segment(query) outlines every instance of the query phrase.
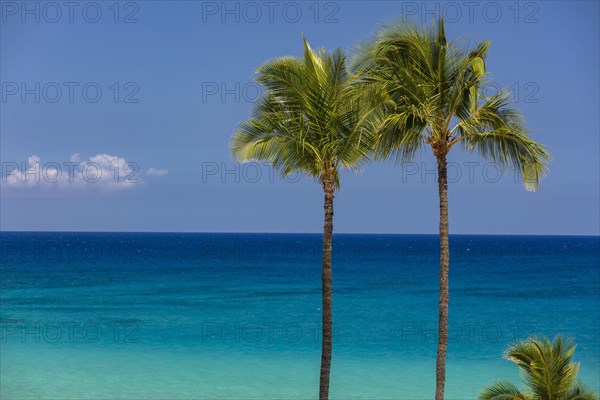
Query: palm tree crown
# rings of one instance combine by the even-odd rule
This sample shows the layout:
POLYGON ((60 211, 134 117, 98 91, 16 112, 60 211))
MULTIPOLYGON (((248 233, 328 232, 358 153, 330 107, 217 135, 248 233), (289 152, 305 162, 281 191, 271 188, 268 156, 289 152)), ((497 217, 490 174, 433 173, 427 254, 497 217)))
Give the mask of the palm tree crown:
POLYGON ((598 396, 580 383, 577 379, 579 364, 573 362, 572 358, 576 346, 571 339, 564 339, 559 336, 552 342, 546 337, 535 337, 510 345, 505 353, 505 357, 517 365, 525 382, 529 388, 529 392, 522 392, 512 383, 505 381, 499 381, 495 382, 483 390, 479 396, 478 400, 598 400, 598 396))
POLYGON ((373 42, 359 47, 354 64, 356 68, 362 70, 365 83, 379 86, 389 94, 392 106, 379 137, 378 154, 383 157, 394 156, 401 160, 411 159, 423 144, 430 144, 436 156, 444 155, 458 143, 468 150, 478 150, 480 154, 504 168, 511 165, 522 174, 526 188, 536 190, 545 172, 549 154, 537 143, 530 138, 521 115, 517 110, 508 107, 511 101, 509 92, 504 90, 487 97, 484 88, 487 81, 485 65, 489 42, 482 42, 470 47, 458 41, 448 42, 443 20, 429 28, 417 26, 409 22, 393 21, 380 30, 373 42))
POLYGON ((315 53, 304 38, 304 58, 282 57, 263 64, 258 70, 257 80, 267 89, 255 106, 251 120, 242 123, 232 139, 231 146, 233 155, 240 161, 266 160, 272 163, 273 167, 284 175, 299 173, 319 179, 331 189, 339 187, 339 169, 344 168, 358 169, 366 160, 373 144, 371 134, 376 127, 378 104, 365 100, 354 84, 356 80, 346 69, 346 57, 340 49, 329 53, 324 50, 315 53))

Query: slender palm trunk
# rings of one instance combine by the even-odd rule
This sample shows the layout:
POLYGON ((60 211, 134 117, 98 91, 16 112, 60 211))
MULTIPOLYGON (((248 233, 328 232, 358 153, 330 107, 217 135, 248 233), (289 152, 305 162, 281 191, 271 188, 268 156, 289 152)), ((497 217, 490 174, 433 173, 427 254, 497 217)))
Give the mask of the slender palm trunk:
POLYGON ((327 400, 329 396, 329 390, 331 359, 332 355, 332 245, 334 188, 333 184, 323 183, 324 195, 324 229, 323 244, 322 267, 322 354, 320 372, 320 381, 319 400, 327 400))
POLYGON ((440 270, 439 293, 438 341, 436 367, 436 391, 435 400, 444 400, 446 356, 448 337, 448 315, 449 293, 449 263, 450 259, 449 250, 449 233, 448 210, 447 191, 448 187, 447 178, 447 164, 446 153, 437 155, 438 180, 440 208, 439 235, 440 239, 440 270))

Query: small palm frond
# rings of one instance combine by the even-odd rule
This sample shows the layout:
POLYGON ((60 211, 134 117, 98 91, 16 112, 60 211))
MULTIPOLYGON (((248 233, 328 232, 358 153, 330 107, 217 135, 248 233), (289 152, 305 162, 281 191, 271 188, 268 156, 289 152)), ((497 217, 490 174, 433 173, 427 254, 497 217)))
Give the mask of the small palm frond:
POLYGON ((517 365, 524 381, 530 389, 529 393, 523 394, 513 385, 507 382, 495 382, 483 390, 479 396, 479 400, 523 399, 542 400, 598 400, 598 395, 591 391, 577 380, 579 365, 572 360, 576 345, 572 339, 564 339, 558 335, 553 341, 541 336, 537 336, 509 345, 505 353, 505 357, 517 365))
POLYGON ((482 390, 478 397, 478 400, 535 400, 526 394, 522 393, 516 386, 509 382, 505 381, 495 381, 490 385, 482 390))
POLYGON ((515 363, 520 369, 524 380, 536 395, 542 400, 561 399, 568 390, 572 387, 576 380, 579 368, 578 364, 572 361, 575 345, 572 339, 555 338, 554 343, 544 337, 533 337, 526 341, 515 343, 508 347, 505 357, 515 363))
POLYGON ((567 391, 564 396, 564 400, 599 400, 599 396, 594 392, 590 389, 578 381, 574 386, 567 391))

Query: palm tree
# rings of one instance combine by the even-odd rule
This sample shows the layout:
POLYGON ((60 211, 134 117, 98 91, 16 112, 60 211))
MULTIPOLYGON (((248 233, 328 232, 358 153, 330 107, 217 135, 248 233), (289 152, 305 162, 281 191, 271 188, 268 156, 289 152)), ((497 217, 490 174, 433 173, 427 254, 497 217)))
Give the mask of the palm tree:
POLYGON ((315 53, 304 38, 304 58, 284 57, 269 61, 259 67, 257 80, 266 90, 257 103, 249 120, 242 123, 232 137, 230 150, 238 161, 267 160, 283 175, 300 173, 319 181, 324 193, 324 227, 322 265, 322 350, 319 398, 328 399, 332 348, 332 245, 334 192, 339 189, 341 169, 359 169, 366 160, 373 145, 372 134, 376 126, 379 106, 375 103, 376 96, 368 96, 369 103, 355 84, 355 78, 346 69, 346 57, 340 49, 329 53, 323 50, 315 53))
POLYGON ((436 400, 442 400, 444 395, 446 352, 448 336, 449 267, 447 154, 458 144, 469 151, 477 150, 480 154, 503 169, 511 165, 522 174, 527 189, 536 190, 545 172, 549 154, 529 136, 520 113, 510 107, 509 93, 505 90, 488 97, 483 89, 486 79, 485 62, 490 42, 481 42, 471 48, 458 42, 447 42, 443 19, 429 28, 402 21, 393 21, 378 32, 374 40, 358 48, 354 65, 362 74, 365 86, 377 87, 387 93, 392 103, 387 110, 387 116, 378 135, 377 155, 382 158, 392 157, 399 161, 411 160, 422 146, 430 145, 437 162, 439 197, 440 271, 439 288, 438 344, 436 366, 436 400))
POLYGON ((576 346, 571 339, 564 339, 557 335, 553 342, 544 337, 535 337, 510 345, 505 352, 505 358, 516 364, 519 368, 523 379, 529 388, 529 392, 523 393, 512 383, 505 381, 497 381, 482 390, 477 400, 598 400, 598 395, 580 383, 577 379, 579 364, 573 362, 572 358, 576 346))

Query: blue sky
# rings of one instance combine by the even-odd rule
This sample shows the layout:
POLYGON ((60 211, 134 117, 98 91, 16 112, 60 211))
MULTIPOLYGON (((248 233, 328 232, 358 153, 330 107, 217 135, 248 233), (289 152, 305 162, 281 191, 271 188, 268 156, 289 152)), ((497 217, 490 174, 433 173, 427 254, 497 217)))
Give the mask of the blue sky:
MULTIPOLYGON (((510 88, 534 135, 554 155, 549 174, 538 193, 527 192, 509 170, 502 174, 477 156, 455 152, 451 155, 450 228, 452 233, 517 234, 599 234, 599 2, 556 1, 550 2, 454 2, 446 3, 354 1, 346 2, 228 2, 155 1, 79 3, 71 9, 59 2, 2 2, 0 149, 3 176, 12 175, 0 184, 0 229, 7 230, 318 232, 322 230, 322 191, 314 181, 293 178, 281 181, 265 164, 236 165, 229 156, 228 142, 237 124, 247 117, 258 92, 252 74, 264 60, 285 55, 301 55, 303 33, 314 47, 351 49, 357 41, 366 39, 386 18, 403 15, 428 23, 434 10, 446 16, 448 36, 492 41, 487 67, 491 73, 489 91, 503 85, 510 88), (41 171, 20 176, 37 162, 41 171)), ((360 174, 344 173, 341 191, 336 195, 335 232, 436 233, 438 221, 435 163, 427 149, 411 165, 399 166, 388 163, 373 163, 360 174)))

